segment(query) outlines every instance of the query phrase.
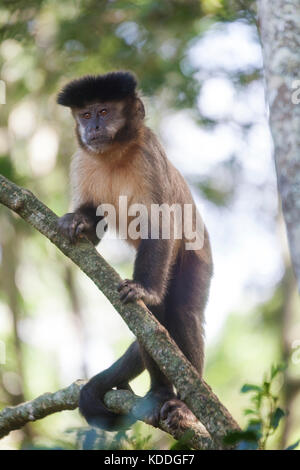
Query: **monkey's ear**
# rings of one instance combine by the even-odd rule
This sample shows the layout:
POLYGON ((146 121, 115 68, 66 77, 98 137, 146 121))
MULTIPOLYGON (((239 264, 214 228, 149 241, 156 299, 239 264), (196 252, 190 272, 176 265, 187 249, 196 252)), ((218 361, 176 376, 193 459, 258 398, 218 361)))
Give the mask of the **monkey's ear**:
POLYGON ((145 117, 145 108, 143 103, 141 99, 139 98, 137 98, 136 101, 136 111, 138 116, 142 121, 145 117))

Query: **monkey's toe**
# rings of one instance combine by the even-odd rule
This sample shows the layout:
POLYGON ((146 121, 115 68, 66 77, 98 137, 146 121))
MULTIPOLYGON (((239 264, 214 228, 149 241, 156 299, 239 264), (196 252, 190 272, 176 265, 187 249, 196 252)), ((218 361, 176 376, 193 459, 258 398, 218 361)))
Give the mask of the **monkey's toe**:
POLYGON ((121 291, 123 287, 127 286, 131 281, 128 279, 124 279, 124 280, 120 282, 118 286, 118 290, 119 292, 121 291))
POLYGON ((131 281, 127 279, 124 280, 124 281, 119 284, 118 289, 120 296, 120 300, 125 304, 130 302, 134 302, 135 300, 142 299, 145 293, 143 288, 138 284, 133 281, 131 281))
POLYGON ((176 398, 166 401, 162 407, 160 413, 160 417, 167 425, 169 427, 174 430, 183 429, 187 429, 198 421, 195 416, 184 403, 176 398))

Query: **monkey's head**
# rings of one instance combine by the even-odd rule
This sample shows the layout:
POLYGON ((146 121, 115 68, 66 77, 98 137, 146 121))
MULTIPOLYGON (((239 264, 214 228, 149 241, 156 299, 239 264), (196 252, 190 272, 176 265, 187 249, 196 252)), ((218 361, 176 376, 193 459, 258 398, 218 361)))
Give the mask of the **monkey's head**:
POLYGON ((100 154, 108 150, 112 144, 117 142, 121 143, 134 139, 145 115, 144 106, 136 91, 137 82, 134 76, 128 72, 113 72, 107 74, 94 76, 88 75, 76 80, 72 81, 65 86, 58 95, 57 102, 62 105, 71 108, 76 124, 76 131, 79 143, 82 147, 95 154, 100 154))

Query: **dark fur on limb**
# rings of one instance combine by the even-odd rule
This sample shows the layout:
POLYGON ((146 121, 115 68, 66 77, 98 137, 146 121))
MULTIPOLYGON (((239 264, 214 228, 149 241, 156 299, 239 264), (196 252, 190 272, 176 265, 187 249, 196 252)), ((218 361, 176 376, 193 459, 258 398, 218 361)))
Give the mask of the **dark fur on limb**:
POLYGON ((155 318, 142 302, 124 305, 119 298, 117 288, 121 280, 119 276, 97 252, 87 240, 79 240, 76 245, 72 245, 58 230, 58 217, 29 191, 21 188, 0 175, 0 202, 17 213, 55 244, 60 250, 80 267, 104 294, 116 309, 145 349, 176 388, 182 400, 206 428, 214 443, 214 448, 224 448, 223 439, 229 433, 240 429, 238 425, 210 388, 199 376, 197 372, 181 352, 166 330, 155 318))

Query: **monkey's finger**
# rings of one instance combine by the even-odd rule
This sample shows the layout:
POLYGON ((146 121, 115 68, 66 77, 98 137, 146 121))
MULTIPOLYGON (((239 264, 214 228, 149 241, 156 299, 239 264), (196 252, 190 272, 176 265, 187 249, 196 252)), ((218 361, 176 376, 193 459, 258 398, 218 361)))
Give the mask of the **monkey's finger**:
POLYGON ((172 410, 174 411, 168 413, 168 415, 163 418, 162 417, 162 413, 160 413, 160 418, 164 420, 167 425, 172 428, 177 426, 177 424, 175 422, 177 417, 178 417, 175 410, 172 410))
POLYGON ((84 232, 85 228, 85 224, 83 222, 79 222, 75 230, 75 236, 78 237, 84 232))
POLYGON ((136 290, 132 289, 128 292, 128 293, 126 297, 123 301, 125 304, 131 302, 132 302, 140 298, 140 296, 136 290))
POLYGON ((174 400, 170 400, 166 402, 165 402, 160 411, 160 416, 163 420, 167 419, 168 415, 173 412, 177 407, 178 409, 178 402, 177 402, 174 400))
POLYGON ((78 226, 78 222, 75 220, 70 224, 69 229, 69 236, 71 243, 75 243, 77 238, 76 234, 77 226, 78 226))
POLYGON ((127 296, 131 289, 132 288, 128 286, 124 286, 122 290, 120 292, 120 300, 123 301, 124 301, 124 300, 127 296))
POLYGON ((172 416, 166 420, 166 423, 168 427, 174 431, 176 431, 180 427, 178 422, 177 417, 172 416))
POLYGON ((127 287, 130 282, 130 280, 126 279, 122 281, 119 284, 117 289, 118 291, 119 293, 126 285, 127 287))

